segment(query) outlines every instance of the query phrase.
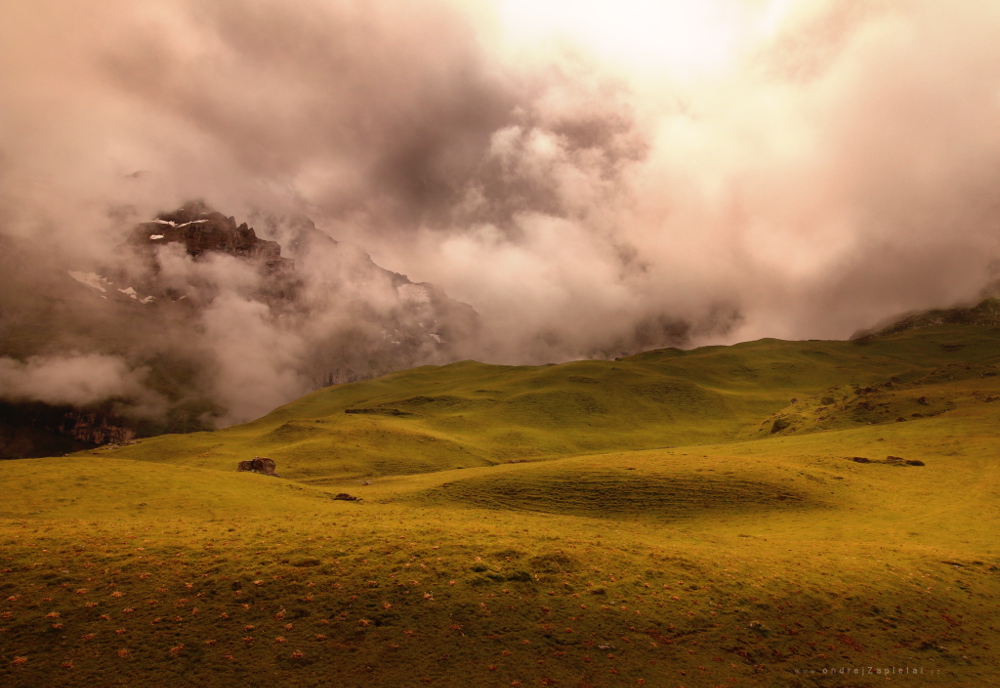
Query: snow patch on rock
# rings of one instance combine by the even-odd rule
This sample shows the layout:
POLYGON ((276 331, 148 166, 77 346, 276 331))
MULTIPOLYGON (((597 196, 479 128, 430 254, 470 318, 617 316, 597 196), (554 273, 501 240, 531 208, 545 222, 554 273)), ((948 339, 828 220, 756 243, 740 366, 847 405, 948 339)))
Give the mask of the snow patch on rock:
POLYGON ((69 276, 75 280, 102 293, 106 292, 106 286, 111 286, 111 283, 103 277, 93 272, 85 273, 77 271, 68 271, 69 276))

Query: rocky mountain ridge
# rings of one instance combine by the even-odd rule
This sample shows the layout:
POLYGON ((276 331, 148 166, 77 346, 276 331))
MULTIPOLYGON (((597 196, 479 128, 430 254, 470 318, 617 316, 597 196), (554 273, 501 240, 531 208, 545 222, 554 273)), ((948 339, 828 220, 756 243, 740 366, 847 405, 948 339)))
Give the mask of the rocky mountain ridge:
POLYGON ((154 220, 137 225, 127 241, 129 245, 151 256, 155 247, 175 242, 183 244, 188 254, 196 258, 212 251, 221 252, 245 259, 271 272, 294 269, 293 262, 281 256, 281 247, 278 242, 259 238, 253 228, 244 223, 237 225, 233 216, 228 217, 210 208, 202 202, 191 202, 173 212, 161 214, 154 220))
POLYGON ((95 355, 121 364, 115 370, 129 381, 116 394, 94 394, 88 402, 59 403, 60 396, 34 394, 30 379, 19 386, 21 393, 0 390, 0 400, 14 408, 31 404, 31 413, 12 412, 0 435, 8 456, 46 455, 124 439, 127 434, 145 435, 210 428, 250 419, 321 386, 360 380, 422 364, 456 361, 478 331, 478 314, 469 306, 452 300, 438 288, 379 267, 362 250, 336 242, 305 218, 253 217, 273 239, 260 237, 254 228, 197 201, 132 225, 113 254, 100 264, 46 265, 47 270, 30 269, 41 262, 11 241, 0 247, 0 261, 9 267, 0 278, 0 359, 13 375, 45 374, 49 380, 60 375, 48 371, 95 355))

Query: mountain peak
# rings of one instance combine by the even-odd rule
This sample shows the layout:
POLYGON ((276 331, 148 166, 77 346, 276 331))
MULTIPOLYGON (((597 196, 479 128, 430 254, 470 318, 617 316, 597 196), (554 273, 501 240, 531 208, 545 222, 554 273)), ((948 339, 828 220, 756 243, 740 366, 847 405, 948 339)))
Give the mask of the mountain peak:
POLYGON ((281 256, 281 247, 277 242, 258 238, 253 228, 244 223, 237 225, 233 216, 228 217, 212 209, 202 201, 191 201, 175 211, 160 214, 153 220, 141 223, 132 231, 127 243, 134 248, 152 254, 156 247, 176 242, 183 244, 188 254, 196 258, 210 252, 220 252, 246 259, 263 267, 270 273, 291 269, 293 262, 281 256))

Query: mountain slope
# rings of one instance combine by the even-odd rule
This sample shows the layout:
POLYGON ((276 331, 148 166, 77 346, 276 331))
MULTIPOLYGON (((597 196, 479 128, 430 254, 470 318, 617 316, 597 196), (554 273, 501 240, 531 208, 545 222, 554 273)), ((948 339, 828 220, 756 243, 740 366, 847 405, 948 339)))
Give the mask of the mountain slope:
MULTIPOLYGON (((865 389, 894 376, 912 386, 955 367, 989 373, 1000 360, 1000 329, 943 327, 903 333, 864 344, 853 342, 791 342, 764 340, 727 347, 654 351, 614 361, 582 361, 542 367, 493 366, 468 361, 439 367, 427 366, 367 381, 335 386, 314 392, 251 423, 217 432, 146 439, 136 445, 100 452, 104 455, 228 470, 241 460, 264 454, 278 462, 279 473, 288 478, 323 482, 384 475, 408 474, 517 461, 549 459, 583 453, 711 443, 772 433, 776 419, 805 414, 804 405, 810 405, 810 423, 796 421, 778 430, 787 433, 895 422, 903 411, 855 416, 842 411, 835 425, 828 424, 825 411, 814 411, 826 394, 855 397, 851 383, 865 389)), ((916 395, 936 399, 939 392, 925 390, 916 395)), ((967 394, 953 403, 971 403, 967 394)))
POLYGON ((870 329, 862 330, 852 335, 851 340, 862 340, 889 335, 913 329, 943 325, 976 325, 986 327, 1000 327, 1000 299, 990 295, 974 306, 966 307, 960 306, 948 309, 936 309, 916 312, 894 317, 885 322, 870 329))

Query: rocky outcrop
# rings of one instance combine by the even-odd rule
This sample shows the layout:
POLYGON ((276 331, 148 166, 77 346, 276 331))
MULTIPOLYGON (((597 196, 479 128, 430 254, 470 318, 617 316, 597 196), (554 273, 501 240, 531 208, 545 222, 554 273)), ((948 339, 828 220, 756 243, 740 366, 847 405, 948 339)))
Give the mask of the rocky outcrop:
POLYGON ((254 459, 239 462, 237 469, 240 472, 252 472, 275 477, 279 477, 275 472, 276 463, 268 457, 255 457, 254 459))
POLYGON ((176 242, 184 245, 188 254, 197 258, 211 252, 224 253, 247 260, 260 266, 270 273, 286 272, 293 268, 293 262, 281 256, 281 247, 277 242, 258 238, 254 229, 245 223, 237 225, 234 218, 212 210, 202 202, 196 201, 187 204, 175 211, 158 215, 156 219, 138 224, 127 241, 133 247, 151 253, 156 247, 176 242))
POLYGON ((0 402, 0 459, 17 458, 29 458, 59 455, 85 450, 108 444, 124 444, 136 436, 136 427, 131 421, 101 410, 89 409, 78 409, 71 406, 54 406, 37 402, 0 402))
POLYGON ((72 438, 79 442, 95 446, 107 444, 123 444, 133 439, 137 433, 128 421, 101 413, 73 409, 65 412, 57 430, 59 434, 72 438))

